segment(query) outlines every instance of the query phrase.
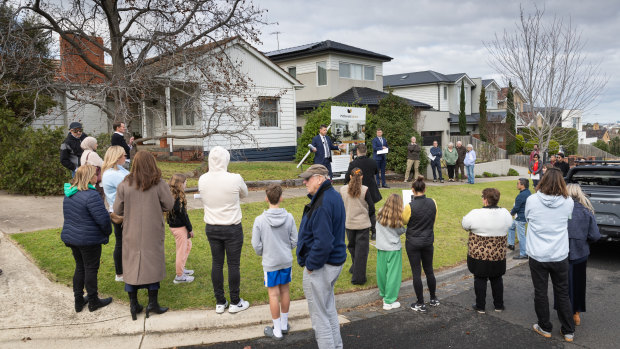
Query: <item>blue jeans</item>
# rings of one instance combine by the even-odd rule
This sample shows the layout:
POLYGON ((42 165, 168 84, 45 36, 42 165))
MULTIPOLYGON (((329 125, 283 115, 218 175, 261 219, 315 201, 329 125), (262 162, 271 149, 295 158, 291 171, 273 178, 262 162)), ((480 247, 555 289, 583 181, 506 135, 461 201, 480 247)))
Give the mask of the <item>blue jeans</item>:
POLYGON ((474 165, 465 165, 467 173, 468 181, 469 184, 474 184, 475 175, 474 174, 474 165))
POLYGON ((381 158, 375 159, 377 166, 378 170, 379 170, 376 176, 376 181, 378 186, 386 186, 385 174, 386 166, 386 160, 384 156, 383 158, 381 158))
POLYGON ((508 234, 508 245, 515 245, 515 229, 517 232, 519 242, 520 256, 527 256, 526 245, 526 221, 520 221, 514 220, 512 225, 509 229, 508 234))
POLYGON ((430 161, 433 175, 433 179, 435 180, 437 179, 436 170, 438 173, 439 179, 443 181, 443 179, 441 169, 441 164, 440 160, 430 161))

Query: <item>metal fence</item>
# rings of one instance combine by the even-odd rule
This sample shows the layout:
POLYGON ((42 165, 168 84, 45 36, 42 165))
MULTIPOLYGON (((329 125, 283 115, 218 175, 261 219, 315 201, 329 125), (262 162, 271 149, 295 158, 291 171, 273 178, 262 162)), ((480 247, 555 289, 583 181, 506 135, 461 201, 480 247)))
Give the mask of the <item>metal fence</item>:
POLYGON ((604 151, 589 144, 578 144, 577 154, 583 157, 593 157, 609 159, 617 159, 618 157, 610 153, 604 151))
POLYGON ((458 140, 462 142, 463 146, 467 146, 467 144, 471 144, 476 152, 477 160, 478 158, 482 162, 492 161, 500 159, 507 159, 507 151, 496 146, 490 143, 484 142, 474 137, 470 136, 450 136, 450 141, 456 144, 458 140))

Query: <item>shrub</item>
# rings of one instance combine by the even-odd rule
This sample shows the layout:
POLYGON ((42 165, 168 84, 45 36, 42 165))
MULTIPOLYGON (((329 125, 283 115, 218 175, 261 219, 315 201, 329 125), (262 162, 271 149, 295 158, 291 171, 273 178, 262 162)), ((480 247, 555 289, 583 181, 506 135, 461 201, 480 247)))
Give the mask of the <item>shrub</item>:
POLYGON ((65 132, 62 128, 53 129, 46 127, 42 129, 35 129, 28 127, 12 134, 16 138, 5 138, 1 147, 4 151, 0 160, 0 188, 15 193, 42 195, 53 195, 62 193, 64 183, 70 180, 70 172, 61 165, 59 156, 61 144, 66 136, 65 132))
POLYGON ((609 146, 605 141, 601 140, 597 140, 596 142, 592 143, 592 146, 604 151, 609 152, 609 146))
POLYGON ((175 162, 181 162, 182 160, 182 158, 178 156, 172 155, 174 156, 169 156, 168 161, 175 162))
POLYGON ((516 135, 515 140, 516 149, 516 153, 520 153, 523 152, 524 144, 525 146, 525 141, 523 135, 516 135))
POLYGON ((499 175, 494 173, 490 173, 485 171, 482 176, 487 178, 492 177, 499 177, 499 175))
POLYGON ((539 143, 538 139, 530 139, 523 147, 523 153, 526 154, 530 154, 533 150, 535 144, 539 144, 539 143))
POLYGON ((112 135, 108 133, 101 133, 97 135, 93 135, 97 140, 98 147, 97 148, 97 152, 103 160, 106 151, 111 145, 111 137, 112 135))
POLYGON ((511 167, 508 171, 507 176, 518 176, 520 175, 519 172, 512 168, 511 167))
POLYGON ((549 145, 547 150, 548 152, 548 154, 557 154, 559 151, 559 143, 555 140, 551 139, 553 140, 550 140, 549 145))

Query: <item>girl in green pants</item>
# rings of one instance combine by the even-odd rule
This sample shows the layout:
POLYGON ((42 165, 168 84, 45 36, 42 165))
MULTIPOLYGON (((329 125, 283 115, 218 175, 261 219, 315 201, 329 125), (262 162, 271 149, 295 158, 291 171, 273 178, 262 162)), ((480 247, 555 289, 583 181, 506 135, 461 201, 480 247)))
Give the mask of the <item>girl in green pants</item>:
POLYGON ((403 205, 401 196, 397 194, 392 194, 387 200, 384 206, 377 214, 376 233, 376 246, 378 250, 376 274, 380 295, 383 299, 383 309, 387 310, 399 308, 400 304, 397 300, 401 284, 402 276, 402 260, 400 235, 405 233, 407 228, 403 226, 401 217, 403 210, 403 205))

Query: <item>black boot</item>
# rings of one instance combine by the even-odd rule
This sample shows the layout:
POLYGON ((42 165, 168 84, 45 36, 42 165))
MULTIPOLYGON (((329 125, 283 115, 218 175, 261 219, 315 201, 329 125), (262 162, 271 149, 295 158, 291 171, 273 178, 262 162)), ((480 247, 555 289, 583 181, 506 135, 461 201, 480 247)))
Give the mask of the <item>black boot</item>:
POLYGON ((166 312, 169 308, 165 307, 161 307, 158 302, 158 290, 149 290, 148 293, 149 298, 149 302, 146 308, 146 318, 150 317, 149 316, 149 313, 162 314, 166 312))
POLYGON ((112 297, 101 299, 96 295, 94 297, 90 297, 90 294, 89 297, 88 308, 90 312, 93 312, 108 305, 112 302, 112 297))
POLYGON ((141 313, 143 309, 143 306, 138 303, 137 295, 137 291, 133 291, 135 292, 128 292, 129 297, 130 301, 130 311, 133 321, 137 320, 137 315, 135 314, 141 313))
POLYGON ((75 311, 79 313, 80 312, 82 311, 84 307, 88 302, 88 298, 83 296, 79 296, 75 297, 75 311))

